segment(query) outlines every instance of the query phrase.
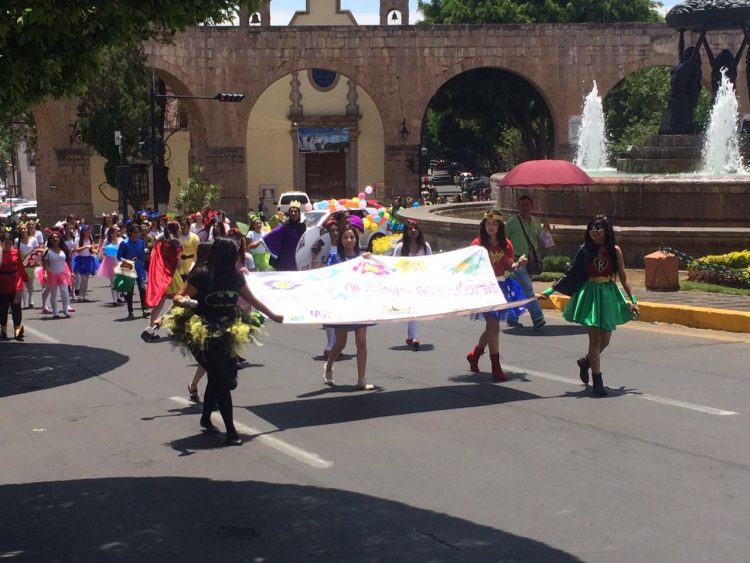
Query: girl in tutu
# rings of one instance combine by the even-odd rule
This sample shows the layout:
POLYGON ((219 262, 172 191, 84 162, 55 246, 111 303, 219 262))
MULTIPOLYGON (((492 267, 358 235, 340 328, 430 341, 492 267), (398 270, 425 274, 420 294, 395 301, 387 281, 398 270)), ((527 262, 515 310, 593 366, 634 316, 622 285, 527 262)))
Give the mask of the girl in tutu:
MULTIPOLYGON (((121 240, 118 235, 117 227, 109 226, 100 244, 100 253, 102 257, 101 263, 97 272, 97 276, 108 278, 111 284, 114 277, 114 270, 118 263, 117 254, 121 240)), ((112 306, 117 306, 119 297, 119 293, 111 288, 112 306)))
MULTIPOLYGON (((518 261, 514 263, 514 252, 512 244, 505 236, 505 228, 500 212, 491 210, 485 213, 484 217, 480 223, 480 236, 472 241, 472 245, 480 245, 487 249, 498 283, 505 297, 507 302, 519 301, 525 298, 523 291, 516 281, 505 277, 506 270, 515 271, 517 267, 526 264, 527 260, 525 256, 520 257, 518 261)), ((470 315, 473 320, 483 318, 485 322, 485 329, 480 336, 477 344, 467 356, 471 371, 476 373, 480 371, 478 364, 480 356, 484 353, 484 348, 488 345, 493 377, 495 381, 506 381, 507 377, 502 370, 499 359, 499 348, 500 320, 506 320, 510 318, 518 318, 523 311, 523 306, 470 315)))
POLYGON ((566 273, 549 288, 536 297, 546 299, 555 291, 572 296, 563 312, 563 319, 586 326, 588 333, 588 354, 577 361, 581 381, 588 386, 590 368, 593 381, 592 395, 599 397, 606 396, 608 392, 604 389, 600 365, 600 354, 609 344, 612 332, 620 324, 624 324, 639 314, 639 309, 626 274, 622 251, 615 243, 615 234, 608 217, 598 215, 588 223, 584 238, 584 242, 579 248, 572 264, 566 273), (628 296, 628 303, 615 282, 617 275, 628 296))
POLYGON ((81 225, 79 233, 79 237, 75 247, 76 256, 73 261, 73 270, 79 277, 78 289, 79 293, 78 302, 88 302, 87 296, 89 278, 97 273, 98 266, 96 258, 96 246, 93 241, 91 236, 91 232, 87 225, 81 225))
POLYGON ((72 276, 68 263, 69 259, 67 246, 62 242, 59 231, 53 231, 49 236, 47 247, 42 259, 42 268, 37 270, 37 276, 49 291, 50 299, 54 318, 59 318, 57 296, 59 290, 63 308, 62 314, 66 317, 70 317, 70 296, 68 290, 72 280, 72 276))

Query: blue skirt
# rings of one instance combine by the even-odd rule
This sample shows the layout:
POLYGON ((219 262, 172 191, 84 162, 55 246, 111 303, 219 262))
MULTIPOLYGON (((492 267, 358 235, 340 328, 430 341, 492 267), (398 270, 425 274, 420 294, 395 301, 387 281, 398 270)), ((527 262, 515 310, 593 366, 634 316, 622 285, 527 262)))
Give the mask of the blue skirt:
POLYGON ((99 265, 95 257, 93 256, 75 256, 73 259, 73 272, 83 275, 96 275, 99 265))
MULTIPOLYGON (((526 306, 520 306, 507 309, 498 310, 481 313, 472 313, 470 316, 471 319, 476 320, 491 318, 496 318, 500 320, 517 320, 526 310, 526 306)), ((518 283, 514 279, 510 278, 503 281, 498 281, 498 284, 507 302, 511 302, 526 299, 525 293, 518 283)))

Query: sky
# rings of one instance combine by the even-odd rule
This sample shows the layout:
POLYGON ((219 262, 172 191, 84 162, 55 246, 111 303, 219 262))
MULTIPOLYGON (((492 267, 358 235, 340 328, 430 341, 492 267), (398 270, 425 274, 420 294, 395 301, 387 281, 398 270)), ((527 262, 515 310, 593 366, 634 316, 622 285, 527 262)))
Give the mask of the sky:
MULTIPOLYGON (((380 0, 341 0, 341 8, 350 10, 359 25, 378 25, 380 0)), ((306 7, 306 0, 271 0, 271 25, 287 25, 296 11, 303 11, 306 7)), ((410 23, 415 23, 420 19, 417 10, 417 0, 410 0, 410 23)), ((682 0, 662 0, 663 7, 659 10, 664 14, 673 6, 682 0)))

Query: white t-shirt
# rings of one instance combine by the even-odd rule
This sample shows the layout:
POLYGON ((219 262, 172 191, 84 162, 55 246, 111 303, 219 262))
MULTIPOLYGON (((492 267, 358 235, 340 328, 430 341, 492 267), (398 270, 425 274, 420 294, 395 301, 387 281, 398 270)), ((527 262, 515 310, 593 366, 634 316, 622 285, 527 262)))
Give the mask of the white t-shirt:
POLYGON ((28 243, 19 242, 18 246, 21 257, 25 257, 33 250, 38 246, 37 241, 33 237, 29 237, 28 243))
MULTIPOLYGON (((251 230, 246 237, 250 242, 254 242, 260 240, 262 241, 263 233, 259 233, 253 230, 251 230)), ((261 244, 255 247, 250 249, 250 254, 264 254, 268 252, 268 250, 265 245, 265 243, 261 243, 261 244)))
MULTIPOLYGON (((426 252, 424 249, 420 248, 417 254, 410 256, 416 256, 431 255, 432 253, 431 249, 430 244, 425 242, 426 252)), ((403 247, 403 243, 398 243, 394 250, 393 256, 402 256, 403 247)))
POLYGON ((47 268, 48 272, 54 274, 59 274, 63 272, 65 267, 66 260, 66 256, 64 252, 60 250, 56 252, 49 248, 47 254, 47 260, 48 258, 47 268))
MULTIPOLYGON (((90 250, 93 243, 89 240, 83 244, 83 249, 76 254, 82 257, 86 257, 92 255, 90 250)), ((79 238, 74 245, 77 247, 82 245, 79 238)))

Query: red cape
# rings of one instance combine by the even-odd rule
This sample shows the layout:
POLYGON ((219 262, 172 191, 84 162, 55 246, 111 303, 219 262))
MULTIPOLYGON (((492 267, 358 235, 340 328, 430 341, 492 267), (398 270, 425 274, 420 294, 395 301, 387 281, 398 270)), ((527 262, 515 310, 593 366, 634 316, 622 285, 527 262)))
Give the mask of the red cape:
POLYGON ((150 259, 146 292, 146 305, 150 308, 157 306, 166 291, 174 276, 178 260, 178 252, 176 247, 169 245, 164 246, 164 241, 161 239, 156 241, 150 259))

